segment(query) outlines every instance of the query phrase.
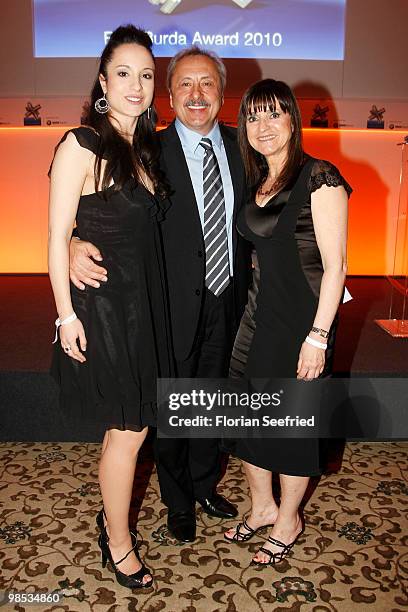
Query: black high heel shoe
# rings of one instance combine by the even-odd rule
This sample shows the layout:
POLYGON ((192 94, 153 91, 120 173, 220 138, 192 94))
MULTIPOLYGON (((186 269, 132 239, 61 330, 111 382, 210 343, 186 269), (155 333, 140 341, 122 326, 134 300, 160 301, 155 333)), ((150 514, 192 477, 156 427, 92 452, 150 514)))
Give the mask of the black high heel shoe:
POLYGON ((281 562, 291 551, 293 547, 297 542, 301 535, 303 534, 304 530, 302 530, 290 544, 286 544, 272 537, 268 537, 267 541, 276 546, 282 549, 281 551, 273 552, 263 547, 260 547, 258 552, 260 551, 266 554, 270 558, 265 562, 257 561, 252 559, 251 563, 255 565, 262 566, 266 566, 275 565, 281 562))
POLYGON ((96 524, 99 529, 101 534, 103 534, 106 532, 106 528, 105 524, 104 519, 107 521, 106 515, 103 506, 102 508, 98 513, 96 517, 96 524))
MULTIPOLYGON (((109 546, 109 538, 103 523, 102 511, 98 515, 97 520, 101 513, 103 531, 102 529, 98 539, 98 544, 101 550, 102 560, 102 567, 105 568, 108 560, 109 561, 115 573, 117 581, 120 585, 131 589, 148 588, 152 586, 153 578, 151 580, 144 583, 143 579, 146 575, 150 575, 150 572, 142 562, 137 549, 137 538, 131 531, 132 540, 135 544, 123 558, 116 562, 113 561, 112 555, 109 546), (129 575, 125 574, 119 570, 117 566, 127 558, 132 551, 135 551, 135 554, 138 560, 142 565, 141 569, 136 573, 129 575)), ((101 526, 97 523, 99 528, 101 526)))
POLYGON ((255 529, 251 528, 247 522, 245 517, 242 522, 238 523, 235 528, 235 532, 232 537, 228 537, 224 532, 224 537, 227 541, 232 542, 247 542, 261 530, 273 526, 272 524, 263 525, 255 529), (242 527, 246 531, 242 532, 242 527))

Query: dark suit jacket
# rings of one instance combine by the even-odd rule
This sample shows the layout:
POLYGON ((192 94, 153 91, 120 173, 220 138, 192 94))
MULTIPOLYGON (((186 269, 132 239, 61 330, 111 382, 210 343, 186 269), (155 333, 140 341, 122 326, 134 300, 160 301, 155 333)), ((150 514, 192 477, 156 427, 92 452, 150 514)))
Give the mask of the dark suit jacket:
MULTIPOLYGON (((162 224, 162 229, 168 285, 173 338, 176 359, 181 361, 187 358, 191 352, 198 327, 200 313, 205 291, 205 253, 203 235, 195 195, 187 164, 174 123, 159 133, 161 145, 161 168, 165 173, 172 188, 171 205, 162 224)), ((236 216, 246 199, 246 187, 244 170, 236 140, 236 129, 220 125, 221 132, 228 160, 234 192, 233 232, 234 274, 233 288, 235 321, 233 326, 237 327, 247 300, 248 285, 251 277, 250 256, 250 246, 236 232, 236 216)))

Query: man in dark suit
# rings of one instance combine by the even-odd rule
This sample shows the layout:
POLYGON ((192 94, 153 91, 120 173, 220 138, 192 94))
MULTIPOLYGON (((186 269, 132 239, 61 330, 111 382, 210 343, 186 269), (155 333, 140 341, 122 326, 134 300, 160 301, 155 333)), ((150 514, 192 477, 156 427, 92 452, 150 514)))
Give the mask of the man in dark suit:
MULTIPOLYGON (((197 48, 190 48, 176 55, 168 66, 168 83, 171 104, 177 119, 160 133, 161 149, 161 165, 173 190, 170 207, 162 224, 162 230, 169 294, 171 322, 177 373, 182 378, 219 378, 227 376, 233 340, 246 301, 250 270, 249 249, 237 234, 235 227, 236 216, 246 197, 244 171, 237 144, 235 130, 218 124, 217 117, 222 104, 226 77, 225 66, 217 56, 197 48)), ((155 444, 157 468, 163 502, 168 506, 168 528, 179 541, 193 541, 195 537, 195 504, 197 500, 208 515, 232 519, 237 513, 236 507, 215 491, 221 468, 221 458, 217 439, 170 439, 158 438, 155 444)), ((75 245, 71 266, 71 278, 76 285, 99 278, 85 259, 89 249, 86 245, 75 245)))

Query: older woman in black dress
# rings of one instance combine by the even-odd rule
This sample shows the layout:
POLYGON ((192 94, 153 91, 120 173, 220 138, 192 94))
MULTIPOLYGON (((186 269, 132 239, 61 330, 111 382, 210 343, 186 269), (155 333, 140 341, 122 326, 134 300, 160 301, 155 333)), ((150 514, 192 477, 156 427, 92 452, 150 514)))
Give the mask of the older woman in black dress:
MULTIPOLYGON (((259 263, 260 275, 258 291, 252 312, 247 311, 236 340, 232 369, 238 372, 242 364, 236 362, 237 355, 241 360, 248 343, 248 353, 243 376, 255 378, 295 378, 309 380, 329 375, 332 364, 336 315, 343 291, 346 272, 347 200, 351 189, 331 162, 311 158, 302 149, 300 112, 294 95, 285 83, 266 78, 250 87, 244 95, 240 106, 238 130, 241 150, 253 196, 238 218, 238 229, 255 247, 259 263)), ((269 565, 281 561, 288 553, 303 530, 299 507, 311 476, 319 475, 322 471, 319 441, 314 439, 242 439, 236 441, 236 455, 242 459, 251 490, 252 504, 251 514, 244 521, 224 534, 228 541, 247 541, 263 526, 273 526, 269 538, 253 559, 256 564, 269 565), (279 507, 274 501, 271 484, 273 471, 280 473, 281 498, 279 507)))

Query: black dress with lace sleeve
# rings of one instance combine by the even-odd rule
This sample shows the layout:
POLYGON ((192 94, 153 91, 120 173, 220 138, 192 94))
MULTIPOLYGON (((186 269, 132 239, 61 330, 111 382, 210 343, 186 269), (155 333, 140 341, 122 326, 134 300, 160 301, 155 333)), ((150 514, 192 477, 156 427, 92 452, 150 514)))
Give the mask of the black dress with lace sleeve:
MULTIPOLYGON (((291 184, 261 207, 251 200, 239 214, 237 222, 238 229, 245 238, 253 243, 257 256, 254 272, 255 282, 250 294, 250 300, 241 323, 234 347, 230 372, 232 376, 244 376, 250 378, 296 378, 299 353, 303 342, 313 324, 318 304, 323 270, 322 260, 315 236, 311 207, 311 194, 324 185, 335 188, 343 187, 350 196, 351 188, 334 165, 329 162, 305 156, 305 160, 291 184)), ((276 439, 262 440, 239 439, 235 441, 233 454, 250 463, 266 469, 286 474, 308 476, 321 474, 322 466, 319 439, 276 439)), ((330 330, 323 377, 331 374, 336 328, 336 318, 330 330)))
POLYGON ((322 160, 315 160, 312 167, 310 176, 309 185, 310 192, 312 193, 324 185, 331 187, 344 186, 348 196, 350 196, 352 192, 352 188, 339 172, 338 168, 328 161, 322 160))

